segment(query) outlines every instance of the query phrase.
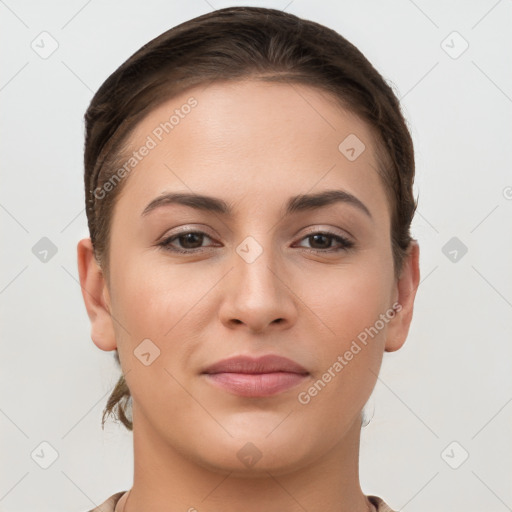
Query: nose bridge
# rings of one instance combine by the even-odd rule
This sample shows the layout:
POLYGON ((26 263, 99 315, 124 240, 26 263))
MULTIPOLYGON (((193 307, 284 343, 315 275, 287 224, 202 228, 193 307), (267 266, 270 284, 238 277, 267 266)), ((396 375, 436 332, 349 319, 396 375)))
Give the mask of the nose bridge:
POLYGON ((277 251, 275 250, 270 236, 259 236, 257 241, 256 236, 247 236, 235 249, 233 256, 233 270, 229 273, 231 284, 228 288, 230 296, 225 298, 221 313, 224 321, 233 324, 243 323, 254 330, 260 330, 273 322, 281 324, 293 322, 295 317, 295 308, 293 300, 284 283, 284 276, 280 276, 281 262, 277 251))
POLYGON ((236 256, 234 260, 236 278, 241 280, 240 284, 250 297, 256 298, 260 295, 266 296, 268 302, 273 300, 272 296, 280 294, 280 285, 276 270, 280 265, 272 240, 271 235, 264 235, 248 236, 235 248, 236 256))

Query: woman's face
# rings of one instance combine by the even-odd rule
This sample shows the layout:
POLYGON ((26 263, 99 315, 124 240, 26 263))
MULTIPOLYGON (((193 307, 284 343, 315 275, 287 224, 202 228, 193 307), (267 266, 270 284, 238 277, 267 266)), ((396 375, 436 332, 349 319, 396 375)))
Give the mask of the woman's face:
POLYGON ((288 471, 328 453, 350 433, 359 432, 361 412, 375 384, 384 351, 398 349, 405 338, 392 307, 401 298, 394 275, 390 235, 390 207, 379 175, 371 132, 359 118, 336 107, 332 99, 312 87, 250 81, 194 88, 156 108, 141 121, 130 139, 132 161, 121 176, 125 180, 112 217, 110 247, 110 281, 105 293, 113 321, 112 328, 121 361, 133 399, 134 428, 165 448, 175 450, 204 466, 242 472, 256 462, 252 470, 288 471), (221 371, 215 375, 203 373, 215 362, 242 355, 255 358, 269 354, 290 358, 306 372, 259 376, 221 371), (177 193, 212 198, 179 203, 164 196, 177 193), (307 199, 303 198, 337 190, 338 200, 307 199))

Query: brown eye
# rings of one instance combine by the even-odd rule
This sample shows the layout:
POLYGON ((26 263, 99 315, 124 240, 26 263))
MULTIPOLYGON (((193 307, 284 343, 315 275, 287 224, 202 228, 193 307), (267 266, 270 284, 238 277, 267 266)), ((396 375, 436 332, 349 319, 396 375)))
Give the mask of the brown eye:
POLYGON ((179 235, 177 238, 183 248, 194 249, 200 247, 202 244, 204 237, 202 234, 193 232, 195 233, 188 233, 183 235, 179 235))
POLYGON ((301 240, 308 240, 311 245, 310 250, 318 252, 336 252, 351 249, 354 245, 354 243, 346 238, 332 233, 325 232, 311 233, 301 240), (332 241, 338 242, 338 247, 332 247, 332 241))
POLYGON ((209 236, 202 232, 196 231, 191 231, 189 232, 185 232, 170 236, 158 244, 166 250, 184 253, 191 253, 198 252, 205 247, 202 246, 205 238, 212 240, 209 236), (180 246, 173 245, 176 241, 180 246))
POLYGON ((312 242, 313 244, 313 248, 318 249, 327 249, 331 248, 331 243, 333 239, 334 238, 324 234, 313 234, 315 235, 310 235, 308 238, 311 244, 312 242))

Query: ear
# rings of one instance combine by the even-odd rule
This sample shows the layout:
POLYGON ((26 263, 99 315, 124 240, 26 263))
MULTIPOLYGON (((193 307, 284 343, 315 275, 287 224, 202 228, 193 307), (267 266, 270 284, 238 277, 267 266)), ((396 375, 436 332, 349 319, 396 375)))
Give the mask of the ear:
POLYGON ((404 260, 401 274, 396 284, 395 301, 397 305, 393 319, 388 323, 387 338, 386 340, 385 351, 392 352, 401 348, 405 342, 408 334, 413 314, 414 301, 419 284, 420 277, 419 262, 419 246, 416 241, 412 241, 404 260))
POLYGON ((86 238, 79 241, 77 248, 78 269, 82 294, 87 312, 91 323, 91 337, 96 346, 102 350, 109 351, 116 349, 117 345, 115 338, 115 333, 112 318, 110 312, 110 299, 107 286, 103 272, 98 264, 94 255, 93 247, 90 238, 86 238))

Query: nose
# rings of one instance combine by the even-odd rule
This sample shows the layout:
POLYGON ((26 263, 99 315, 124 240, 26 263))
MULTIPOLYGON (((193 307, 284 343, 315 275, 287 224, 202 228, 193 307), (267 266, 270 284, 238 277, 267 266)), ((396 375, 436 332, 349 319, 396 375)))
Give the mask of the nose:
POLYGON ((221 322, 228 328, 247 329, 254 333, 259 333, 269 329, 289 329, 296 321, 298 315, 297 306, 298 299, 289 282, 288 273, 284 271, 282 262, 273 257, 270 250, 264 250, 256 260, 251 262, 247 261, 237 253, 232 256, 233 267, 224 279, 222 291, 223 298, 219 312, 221 322))

